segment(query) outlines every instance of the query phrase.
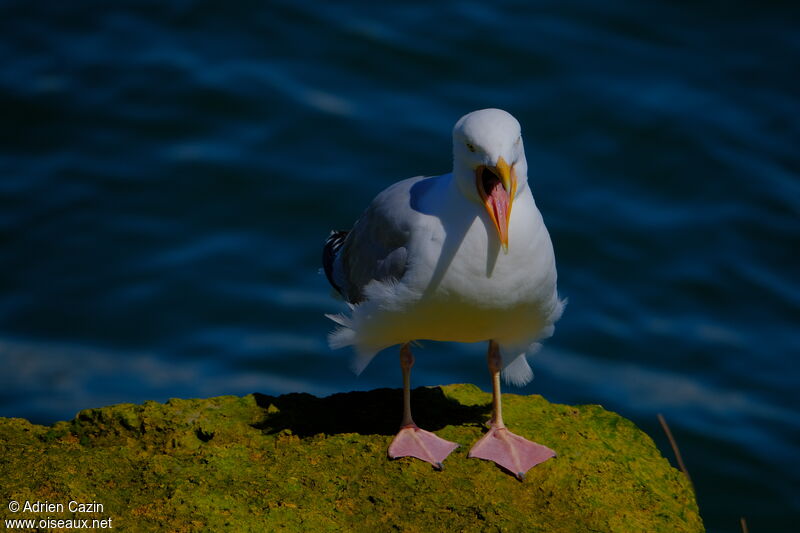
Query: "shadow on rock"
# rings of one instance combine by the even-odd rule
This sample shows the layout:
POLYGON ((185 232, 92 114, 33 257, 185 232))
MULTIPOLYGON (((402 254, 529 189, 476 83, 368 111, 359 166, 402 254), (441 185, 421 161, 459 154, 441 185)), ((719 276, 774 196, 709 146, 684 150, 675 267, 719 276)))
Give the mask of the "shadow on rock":
MULTIPOLYGON (((289 394, 277 397, 254 393, 257 405, 265 410, 265 419, 253 426, 270 434, 288 429, 298 436, 304 437, 320 434, 350 433, 392 435, 397 432, 402 415, 402 389, 377 389, 370 391, 359 391, 335 394, 325 398, 318 398, 309 394, 289 394)), ((484 424, 492 405, 467 406, 446 397, 440 387, 422 387, 412 390, 411 401, 415 421, 423 428, 430 431, 438 430, 448 425, 484 424)))

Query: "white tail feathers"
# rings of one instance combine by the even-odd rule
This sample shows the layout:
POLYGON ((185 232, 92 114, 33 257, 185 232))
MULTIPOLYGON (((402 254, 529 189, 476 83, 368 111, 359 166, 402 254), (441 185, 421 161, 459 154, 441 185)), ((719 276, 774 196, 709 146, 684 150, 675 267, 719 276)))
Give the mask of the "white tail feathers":
POLYGON ((326 314, 325 317, 340 325, 328 335, 328 344, 333 349, 337 349, 352 345, 355 349, 355 356, 351 362, 351 368, 356 375, 359 375, 368 365, 379 350, 366 348, 358 344, 357 340, 356 331, 352 328, 353 322, 352 317, 342 314, 326 314))
POLYGON ((533 372, 527 361, 526 355, 524 352, 513 360, 502 370, 501 374, 507 384, 520 387, 530 382, 533 378, 533 372))
POLYGON ((340 313, 341 314, 325 314, 324 316, 329 319, 343 327, 351 327, 352 321, 351 317, 340 313))
POLYGON ((328 344, 333 349, 341 348, 355 344, 355 332, 351 327, 351 318, 342 314, 326 314, 325 316, 340 326, 336 328, 328 335, 328 344))

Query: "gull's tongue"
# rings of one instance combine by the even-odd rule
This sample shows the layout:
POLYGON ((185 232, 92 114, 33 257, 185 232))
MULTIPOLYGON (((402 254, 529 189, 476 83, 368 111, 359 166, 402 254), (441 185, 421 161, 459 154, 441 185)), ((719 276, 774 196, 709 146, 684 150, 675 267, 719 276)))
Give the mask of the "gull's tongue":
POLYGON ((488 201, 494 212, 496 223, 501 234, 501 240, 505 240, 507 236, 507 212, 509 200, 509 197, 501 182, 497 181, 494 184, 488 196, 488 201))

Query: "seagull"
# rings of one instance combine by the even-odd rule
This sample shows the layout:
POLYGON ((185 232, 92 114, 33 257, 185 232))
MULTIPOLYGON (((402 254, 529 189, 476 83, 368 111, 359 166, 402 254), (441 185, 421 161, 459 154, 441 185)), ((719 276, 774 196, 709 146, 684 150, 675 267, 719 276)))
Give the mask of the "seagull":
POLYGON ((393 184, 375 197, 350 231, 332 231, 323 248, 323 268, 329 282, 350 307, 345 313, 325 315, 339 325, 327 338, 332 349, 352 346, 355 351, 353 370, 359 374, 379 351, 399 344, 403 386, 403 419, 387 453, 392 459, 408 455, 431 463, 437 470, 457 445, 418 427, 411 416, 410 372, 415 360, 410 347, 417 340, 450 341, 469 343, 488 341, 488 364, 493 386, 492 414, 488 431, 470 450, 469 456, 492 461, 521 480, 530 468, 557 455, 553 450, 512 433, 503 423, 500 384, 501 372, 506 382, 521 387, 534 377, 525 355, 537 351, 540 340, 551 336, 566 303, 558 297, 556 264, 551 240, 528 184, 527 166, 519 122, 507 111, 484 108, 461 117, 453 128, 453 171, 444 175, 414 177, 393 184))

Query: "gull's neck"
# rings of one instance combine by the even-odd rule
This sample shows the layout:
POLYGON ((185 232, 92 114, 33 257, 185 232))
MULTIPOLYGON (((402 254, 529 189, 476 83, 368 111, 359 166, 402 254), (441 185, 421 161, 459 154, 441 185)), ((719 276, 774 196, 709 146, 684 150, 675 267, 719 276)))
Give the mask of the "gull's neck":
POLYGON ((452 191, 467 200, 480 204, 480 197, 476 188, 475 175, 475 171, 467 164, 457 159, 454 160, 453 170, 450 175, 450 187, 452 191))

